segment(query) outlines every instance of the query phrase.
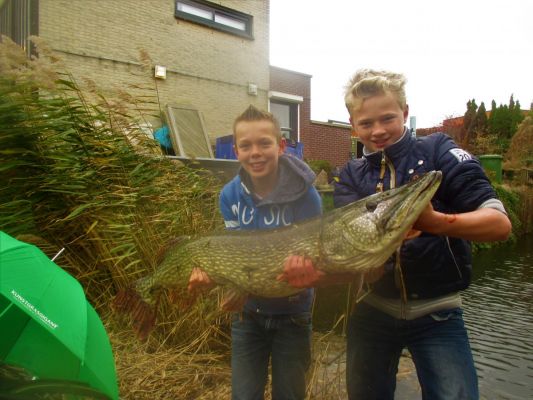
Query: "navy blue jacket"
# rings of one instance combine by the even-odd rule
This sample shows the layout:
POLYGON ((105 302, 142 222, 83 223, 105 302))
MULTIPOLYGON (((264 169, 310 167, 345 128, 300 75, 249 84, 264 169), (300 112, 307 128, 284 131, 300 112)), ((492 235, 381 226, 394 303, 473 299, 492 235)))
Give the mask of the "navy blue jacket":
MULTIPOLYGON (((498 197, 478 161, 467 152, 459 148, 450 137, 439 132, 425 137, 415 138, 407 132, 400 140, 384 150, 388 165, 383 182, 385 191, 390 188, 391 168, 395 171, 396 187, 406 183, 416 176, 432 170, 440 170, 443 174, 443 180, 432 201, 435 210, 446 213, 461 213, 476 210, 487 200, 498 197)), ((401 249, 401 263, 409 299, 424 299, 436 297, 467 288, 471 279, 471 250, 469 241, 460 239, 423 233, 420 237, 405 242, 401 249)), ((337 207, 353 202, 376 192, 376 186, 379 181, 382 152, 380 151, 349 162, 341 172, 339 181, 335 186, 334 203, 337 207)), ((386 268, 386 275, 374 284, 374 293, 390 298, 400 298, 400 293, 394 282, 394 275, 390 268, 386 268)))

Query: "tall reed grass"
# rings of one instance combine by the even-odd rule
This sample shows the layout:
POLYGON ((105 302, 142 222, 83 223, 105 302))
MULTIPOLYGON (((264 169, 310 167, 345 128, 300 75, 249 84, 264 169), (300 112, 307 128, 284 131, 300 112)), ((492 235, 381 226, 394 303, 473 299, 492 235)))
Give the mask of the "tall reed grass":
MULTIPOLYGON (((39 40, 35 39, 39 52, 39 58, 27 59, 23 50, 3 36, 0 45, 0 230, 37 245, 50 256, 65 248, 56 262, 80 281, 90 302, 96 307, 106 324, 114 351, 122 399, 209 399, 230 396, 228 316, 217 311, 219 289, 192 305, 185 298, 173 303, 168 295, 160 304, 158 327, 146 343, 137 341, 127 322, 109 311, 115 293, 156 268, 160 253, 166 242, 177 236, 198 234, 218 228, 222 222, 217 205, 220 183, 208 174, 185 167, 163 156, 157 143, 141 129, 147 117, 160 114, 156 96, 148 90, 139 98, 122 91, 112 98, 103 95, 93 83, 83 92, 76 81, 63 70, 60 60, 39 40)), ((310 398, 328 399, 328 385, 320 374, 320 360, 327 358, 318 350, 309 386, 310 398)))
POLYGON ((163 156, 156 141, 147 135, 141 127, 149 113, 157 114, 157 103, 147 96, 142 104, 124 96, 110 101, 93 89, 92 98, 101 100, 92 103, 68 74, 58 72, 58 61, 41 44, 39 58, 27 59, 19 47, 4 38, 0 48, 0 184, 0 229, 14 236, 31 234, 37 241, 49 243, 50 250, 66 248, 58 262, 81 282, 89 299, 100 311, 105 312, 113 295, 136 279, 155 268, 158 253, 167 240, 177 236, 195 234, 214 229, 220 219, 217 214, 218 182, 206 175, 178 164, 163 156))

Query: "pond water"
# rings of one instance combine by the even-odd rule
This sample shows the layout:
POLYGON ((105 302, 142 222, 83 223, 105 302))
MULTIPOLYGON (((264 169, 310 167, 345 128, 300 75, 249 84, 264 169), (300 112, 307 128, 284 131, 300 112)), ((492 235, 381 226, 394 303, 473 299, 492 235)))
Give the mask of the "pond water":
POLYGON ((477 253, 474 260, 474 276, 470 288, 463 293, 464 317, 469 332, 470 340, 478 373, 481 398, 490 399, 533 399, 533 234, 521 239, 516 245, 499 247, 477 253))
MULTIPOLYGON (((520 239, 516 244, 503 246, 478 252, 474 258, 474 276, 470 288, 463 293, 464 318, 467 326, 479 378, 480 395, 481 399, 491 400, 495 399, 516 400, 533 399, 533 234, 520 239)), ((314 326, 316 330, 330 330, 336 321, 340 321, 336 329, 337 333, 342 333, 343 321, 342 315, 345 314, 348 288, 344 287, 330 287, 318 290, 314 314, 314 326)), ((407 391, 399 385, 396 397, 413 400, 420 397, 416 390, 407 391)))

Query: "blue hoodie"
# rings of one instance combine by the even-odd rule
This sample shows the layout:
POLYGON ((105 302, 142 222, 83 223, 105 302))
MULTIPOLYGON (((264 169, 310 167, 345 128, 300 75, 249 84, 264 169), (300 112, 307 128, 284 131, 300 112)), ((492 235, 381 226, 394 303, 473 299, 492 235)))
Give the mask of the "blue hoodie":
MULTIPOLYGON (((227 229, 269 229, 284 226, 320 215, 321 211, 321 197, 313 186, 315 174, 305 163, 290 155, 282 155, 279 159, 279 178, 276 188, 265 198, 260 199, 253 194, 251 180, 245 170, 241 167, 238 174, 223 188, 220 197, 220 207, 227 229)), ((313 289, 307 289, 291 297, 273 298, 250 297, 245 305, 244 310, 270 315, 293 314, 310 311, 313 294, 313 289)))

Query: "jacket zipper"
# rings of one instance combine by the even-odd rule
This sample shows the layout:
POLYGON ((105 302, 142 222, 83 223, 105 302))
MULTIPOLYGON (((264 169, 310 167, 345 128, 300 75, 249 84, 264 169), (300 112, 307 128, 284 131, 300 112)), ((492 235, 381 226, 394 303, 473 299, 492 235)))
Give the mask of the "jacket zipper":
MULTIPOLYGON (((406 319, 407 292, 400 260, 400 253, 401 245, 395 252, 394 275, 395 286, 400 290, 401 297, 400 308, 400 314, 402 319, 406 319)), ((376 193, 383 192, 384 188, 384 180, 387 166, 390 172, 389 188, 393 190, 396 186, 396 172, 393 164, 386 156, 384 151, 382 151, 382 155, 380 169, 380 174, 378 182, 376 186, 376 193)))

